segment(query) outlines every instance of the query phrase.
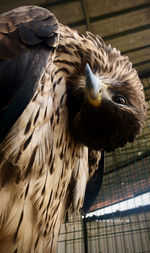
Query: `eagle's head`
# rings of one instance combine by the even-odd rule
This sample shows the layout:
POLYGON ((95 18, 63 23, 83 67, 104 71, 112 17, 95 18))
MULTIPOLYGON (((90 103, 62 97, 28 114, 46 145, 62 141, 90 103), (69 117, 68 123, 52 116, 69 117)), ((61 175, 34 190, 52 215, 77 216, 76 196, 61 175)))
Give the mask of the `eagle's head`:
POLYGON ((81 75, 76 72, 70 81, 74 85, 70 85, 70 89, 68 93, 68 103, 70 103, 70 127, 72 134, 76 140, 93 149, 100 150, 111 151, 119 147, 123 147, 128 142, 132 142, 143 126, 146 115, 146 106, 142 83, 139 78, 137 72, 129 61, 128 57, 120 55, 120 52, 110 46, 106 46, 102 39, 97 36, 96 37, 89 33, 88 33, 86 42, 84 39, 84 52, 82 60, 82 69, 80 69, 81 75))

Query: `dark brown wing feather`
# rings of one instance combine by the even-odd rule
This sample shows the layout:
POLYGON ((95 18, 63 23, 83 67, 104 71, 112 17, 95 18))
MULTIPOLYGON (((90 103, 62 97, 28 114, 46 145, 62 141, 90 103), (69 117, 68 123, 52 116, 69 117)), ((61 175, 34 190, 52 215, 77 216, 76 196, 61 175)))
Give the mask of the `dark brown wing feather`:
POLYGON ((47 62, 57 45, 58 41, 58 22, 54 15, 47 10, 36 6, 29 6, 25 7, 20 7, 9 12, 1 14, 0 19, 0 141, 1 141, 31 100, 37 87, 38 81, 46 66, 47 62))
POLYGON ((58 38, 57 34, 58 30, 58 22, 54 15, 47 10, 40 7, 34 6, 27 6, 25 7, 20 7, 9 12, 1 14, 0 19, 0 59, 8 61, 12 59, 25 52, 29 45, 30 46, 36 45, 43 41, 45 41, 49 46, 55 47, 57 43, 58 38))
POLYGON ((101 188, 103 179, 104 169, 104 151, 100 152, 99 151, 89 150, 89 169, 90 175, 89 180, 87 183, 85 194, 85 198, 84 201, 82 209, 81 207, 81 211, 84 215, 85 214, 89 211, 101 188))

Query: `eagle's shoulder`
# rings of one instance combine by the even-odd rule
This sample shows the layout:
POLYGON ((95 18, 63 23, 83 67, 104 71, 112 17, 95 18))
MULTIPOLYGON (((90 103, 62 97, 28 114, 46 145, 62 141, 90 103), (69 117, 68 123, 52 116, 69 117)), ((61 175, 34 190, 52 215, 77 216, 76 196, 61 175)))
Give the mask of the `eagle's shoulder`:
POLYGON ((55 48, 58 42, 58 29, 59 25, 57 20, 55 16, 51 12, 46 9, 36 6, 23 6, 1 14, 0 17, 0 59, 8 61, 23 53, 30 46, 34 46, 44 41, 49 46, 55 48))
POLYGON ((20 7, 0 15, 0 142, 3 140, 11 127, 17 120, 33 97, 39 81, 47 65, 48 61, 52 62, 54 58, 55 52, 59 39, 59 25, 55 16, 47 10, 43 8, 35 6, 27 6, 23 7, 20 7))

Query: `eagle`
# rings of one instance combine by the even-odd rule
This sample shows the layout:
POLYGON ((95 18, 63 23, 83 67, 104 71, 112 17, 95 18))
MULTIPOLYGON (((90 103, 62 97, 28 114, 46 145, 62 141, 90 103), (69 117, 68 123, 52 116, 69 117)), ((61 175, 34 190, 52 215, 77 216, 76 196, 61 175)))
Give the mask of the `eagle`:
POLYGON ((61 223, 67 211, 87 210, 92 202, 91 195, 95 196, 94 185, 101 184, 104 156, 103 151, 109 152, 119 147, 123 147, 127 142, 132 142, 143 126, 146 115, 146 106, 142 83, 127 56, 121 55, 120 51, 105 44, 102 38, 89 32, 83 35, 58 22, 57 18, 48 10, 37 6, 25 6, 0 14, 0 201, 0 251, 4 253, 27 253, 32 252, 41 253, 56 252, 57 244, 61 223))

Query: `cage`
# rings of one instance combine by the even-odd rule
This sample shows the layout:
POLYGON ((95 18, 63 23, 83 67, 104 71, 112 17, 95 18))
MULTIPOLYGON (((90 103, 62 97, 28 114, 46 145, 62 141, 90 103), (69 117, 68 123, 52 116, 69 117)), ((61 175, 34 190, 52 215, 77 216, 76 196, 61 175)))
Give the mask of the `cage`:
POLYGON ((88 30, 103 37, 106 43, 118 48, 122 53, 128 55, 130 59, 139 73, 143 83, 148 107, 147 118, 145 126, 143 130, 134 143, 126 146, 125 148, 119 149, 112 153, 105 153, 105 170, 103 184, 99 194, 92 206, 89 213, 85 216, 80 214, 73 216, 69 214, 65 221, 62 225, 59 239, 57 253, 146 253, 150 252, 150 106, 150 14, 150 0, 104 0, 42 0, 14 0, 10 1, 6 0, 0 0, 0 12, 6 11, 21 5, 38 5, 46 8, 55 14, 59 21, 82 33, 88 30))

